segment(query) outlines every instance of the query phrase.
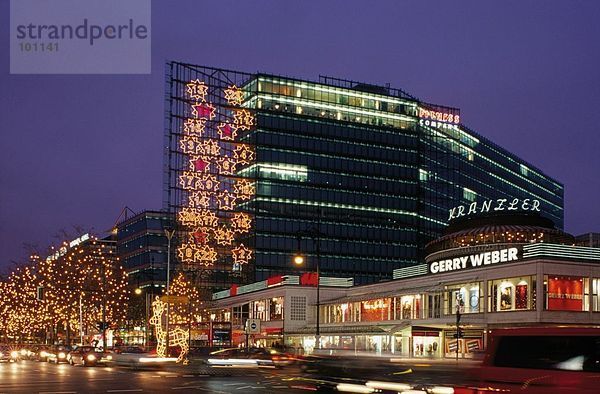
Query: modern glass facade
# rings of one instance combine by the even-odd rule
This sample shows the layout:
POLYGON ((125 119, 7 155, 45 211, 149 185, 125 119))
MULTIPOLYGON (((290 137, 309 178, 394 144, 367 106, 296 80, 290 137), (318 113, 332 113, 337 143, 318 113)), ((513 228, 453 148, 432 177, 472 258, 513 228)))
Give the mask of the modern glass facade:
POLYGON ((116 249, 122 265, 128 274, 128 281, 130 285, 150 293, 159 294, 166 281, 166 271, 168 242, 163 229, 172 227, 172 218, 168 213, 157 211, 144 211, 117 224, 117 231, 116 236, 117 242, 116 249))
MULTIPOLYGON (((552 219, 559 229, 563 227, 563 186, 531 165, 464 126, 457 109, 428 104, 400 90, 323 77, 318 83, 263 74, 246 74, 170 62, 167 67, 171 91, 180 83, 197 78, 208 82, 215 79, 242 81, 241 88, 244 92, 243 106, 252 110, 256 117, 256 127, 244 135, 244 139, 256 147, 256 162, 240 174, 256 179, 256 195, 242 206, 254 215, 254 263, 255 281, 275 275, 299 272, 292 264, 292 255, 299 247, 307 256, 307 265, 302 270, 314 270, 318 253, 322 275, 355 278, 356 283, 368 283, 391 277, 393 269, 416 264, 422 260, 425 244, 440 235, 447 223, 450 207, 491 199, 538 199, 542 215, 552 219), (308 230, 318 236, 313 238, 297 235, 308 230)), ((171 167, 165 174, 165 207, 174 212, 173 188, 176 172, 171 167)), ((170 117, 175 118, 177 106, 171 93, 170 117)), ((168 127, 167 135, 172 135, 173 129, 168 127)), ((177 141, 170 140, 171 150, 177 141)))

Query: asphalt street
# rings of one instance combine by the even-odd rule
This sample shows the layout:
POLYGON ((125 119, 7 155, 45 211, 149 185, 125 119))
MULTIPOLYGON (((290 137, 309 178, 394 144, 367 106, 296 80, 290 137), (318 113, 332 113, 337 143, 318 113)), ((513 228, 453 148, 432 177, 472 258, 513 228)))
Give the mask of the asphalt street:
POLYGON ((400 382, 427 383, 440 384, 456 381, 462 370, 444 365, 415 364, 417 365, 400 364, 393 370, 378 375, 368 376, 356 376, 328 371, 326 374, 309 374, 295 366, 281 369, 265 368, 224 369, 208 372, 203 368, 192 365, 185 367, 172 367, 162 370, 146 370, 142 371, 100 366, 95 367, 72 366, 65 364, 57 365, 32 361, 22 361, 18 363, 0 363, 0 393, 34 393, 43 394, 93 393, 178 393, 199 392, 222 393, 275 393, 280 392, 291 393, 322 392, 333 391, 337 383, 363 384, 366 379, 373 379, 400 382))

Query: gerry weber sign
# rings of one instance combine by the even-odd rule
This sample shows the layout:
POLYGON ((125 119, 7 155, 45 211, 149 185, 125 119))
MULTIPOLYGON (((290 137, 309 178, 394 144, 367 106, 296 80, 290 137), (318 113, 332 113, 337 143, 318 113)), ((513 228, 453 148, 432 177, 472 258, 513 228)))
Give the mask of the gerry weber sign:
POLYGON ((540 211, 540 201, 536 199, 528 199, 530 198, 522 199, 515 198, 511 200, 507 199, 492 199, 482 202, 484 203, 474 202, 468 205, 461 205, 454 207, 449 210, 449 216, 448 220, 450 220, 466 216, 477 213, 505 211, 540 211))
POLYGON ((432 274, 457 271, 473 268, 485 267, 491 265, 519 260, 519 248, 514 247, 494 251, 484 252, 478 254, 474 254, 430 262, 428 265, 428 272, 432 274))

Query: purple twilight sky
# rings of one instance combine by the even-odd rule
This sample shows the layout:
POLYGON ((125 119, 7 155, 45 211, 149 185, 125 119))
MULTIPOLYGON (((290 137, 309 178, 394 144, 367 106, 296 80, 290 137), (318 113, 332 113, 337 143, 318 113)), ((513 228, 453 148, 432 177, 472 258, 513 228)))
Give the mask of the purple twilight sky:
POLYGON ((598 122, 600 99, 600 2, 567 0, 486 2, 480 1, 276 1, 152 1, 152 75, 9 75, 9 0, 0 0, 0 56, 0 270, 28 256, 23 243, 35 244, 42 250, 58 240, 53 237, 62 229, 74 234, 73 225, 100 232, 111 227, 125 204, 136 211, 161 208, 164 74, 165 60, 176 60, 243 71, 263 71, 312 79, 321 74, 374 83, 389 83, 422 99, 461 108, 463 123, 541 169, 565 185, 565 230, 575 234, 600 230, 600 142, 598 122))

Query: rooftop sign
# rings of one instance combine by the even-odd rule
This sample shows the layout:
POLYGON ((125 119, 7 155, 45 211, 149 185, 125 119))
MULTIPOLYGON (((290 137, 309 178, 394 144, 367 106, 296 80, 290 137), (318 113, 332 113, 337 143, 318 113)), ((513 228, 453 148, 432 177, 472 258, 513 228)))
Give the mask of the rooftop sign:
POLYGON ((449 220, 480 213, 506 211, 517 211, 540 212, 540 201, 536 199, 521 199, 515 198, 511 200, 507 199, 493 199, 487 200, 481 203, 477 202, 473 202, 467 205, 461 205, 454 207, 449 210, 449 220))
POLYGON ((418 117, 422 119, 429 120, 446 123, 455 124, 460 124, 460 115, 451 113, 446 111, 436 111, 423 108, 419 107, 418 113, 418 117))
POLYGON ((486 252, 485 252, 446 259, 439 260, 428 263, 428 273, 435 274, 445 272, 450 272, 459 271, 471 268, 479 268, 491 265, 519 260, 519 248, 515 247, 486 252))

